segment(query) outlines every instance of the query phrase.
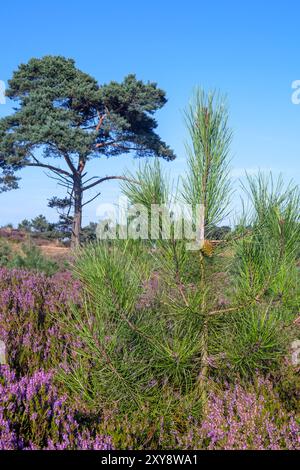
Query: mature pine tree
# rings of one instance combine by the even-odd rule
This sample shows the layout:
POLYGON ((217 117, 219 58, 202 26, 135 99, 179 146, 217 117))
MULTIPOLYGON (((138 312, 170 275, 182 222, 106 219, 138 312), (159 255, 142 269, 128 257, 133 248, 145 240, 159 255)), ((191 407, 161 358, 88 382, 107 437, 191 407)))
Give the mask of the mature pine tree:
POLYGON ((145 83, 138 81, 134 75, 128 75, 122 83, 113 82, 100 86, 94 78, 76 68, 73 60, 58 56, 47 56, 41 59, 32 59, 26 64, 21 64, 10 80, 6 95, 18 103, 13 115, 0 119, 0 167, 2 171, 2 189, 9 189, 17 186, 15 171, 27 166, 38 167, 48 170, 53 178, 58 180, 66 189, 73 211, 73 219, 72 240, 73 246, 79 243, 82 217, 82 206, 91 201, 84 201, 84 192, 107 180, 125 178, 117 175, 87 176, 87 164, 93 158, 116 156, 129 152, 138 157, 149 156, 156 156, 171 160, 175 158, 173 151, 163 142, 155 131, 157 123, 152 114, 166 103, 165 92, 157 87, 156 83, 145 83))

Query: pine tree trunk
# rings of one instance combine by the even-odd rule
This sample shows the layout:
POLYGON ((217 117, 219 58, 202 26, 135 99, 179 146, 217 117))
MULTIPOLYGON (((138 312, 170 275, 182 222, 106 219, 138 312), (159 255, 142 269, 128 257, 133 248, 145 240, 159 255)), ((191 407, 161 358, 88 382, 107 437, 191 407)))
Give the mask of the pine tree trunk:
POLYGON ((199 377, 199 389, 202 402, 204 409, 206 405, 207 397, 207 381, 208 367, 207 363, 208 359, 208 333, 209 335, 208 326, 208 318, 205 313, 206 309, 205 272, 204 258, 203 254, 200 250, 200 268, 201 272, 200 289, 203 295, 200 309, 202 314, 204 318, 201 336, 201 365, 199 377))
POLYGON ((80 239, 82 220, 82 201, 83 195, 81 177, 79 177, 74 179, 73 193, 74 195, 74 213, 72 229, 71 243, 71 247, 74 248, 78 247, 80 243, 80 239))

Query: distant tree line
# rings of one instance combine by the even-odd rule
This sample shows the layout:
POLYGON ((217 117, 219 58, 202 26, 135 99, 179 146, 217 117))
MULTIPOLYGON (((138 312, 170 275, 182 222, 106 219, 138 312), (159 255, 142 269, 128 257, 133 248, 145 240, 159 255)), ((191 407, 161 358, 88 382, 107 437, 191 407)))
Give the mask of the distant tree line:
MULTIPOLYGON (((56 222, 49 222, 45 216, 41 214, 31 220, 25 219, 18 224, 18 230, 20 230, 29 233, 33 237, 37 236, 41 236, 43 238, 51 240, 59 240, 65 242, 69 242, 71 238, 72 234, 72 220, 66 216, 62 215, 59 216, 59 220, 56 222)), ((96 228, 97 224, 94 222, 90 222, 88 225, 82 228, 81 238, 82 242, 86 242, 91 241, 96 239, 96 228)))
MULTIPOLYGON (((30 220, 26 218, 19 223, 17 227, 18 231, 26 232, 33 237, 39 237, 50 240, 58 240, 62 242, 69 243, 72 235, 72 218, 60 213, 58 222, 51 222, 42 214, 41 214, 30 220)), ((96 240, 96 234, 97 222, 91 222, 82 228, 81 236, 80 239, 81 243, 84 243, 96 240)), ((215 240, 222 240, 232 233, 231 227, 227 226, 213 226, 211 229, 211 238, 215 240)), ((1 229, 13 229, 12 224, 8 224, 1 229)), ((0 229, 0 238, 2 235, 0 229)))

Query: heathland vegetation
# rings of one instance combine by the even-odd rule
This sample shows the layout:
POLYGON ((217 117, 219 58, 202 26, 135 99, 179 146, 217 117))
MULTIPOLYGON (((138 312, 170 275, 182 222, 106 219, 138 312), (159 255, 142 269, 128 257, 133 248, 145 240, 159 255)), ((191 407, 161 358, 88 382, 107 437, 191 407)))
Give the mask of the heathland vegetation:
POLYGON ((60 218, 58 224, 50 224, 43 216, 21 222, 18 230, 3 229, 0 244, 0 338, 5 351, 0 368, 0 449, 300 449, 299 306, 300 193, 298 186, 262 173, 248 177, 241 190, 245 208, 231 227, 222 226, 228 218, 232 193, 230 173, 230 149, 232 134, 228 124, 227 106, 222 96, 197 90, 185 114, 188 135, 186 172, 175 187, 162 169, 158 157, 173 159, 173 152, 154 134, 155 124, 151 114, 165 102, 164 93, 152 84, 145 85, 130 76, 122 83, 99 87, 94 80, 76 69, 72 61, 50 57, 20 67, 10 84, 9 97, 21 99, 21 106, 14 116, 0 121, 0 152, 5 190, 16 186, 15 172, 35 160, 34 150, 42 145, 45 158, 64 158, 69 167, 70 179, 76 185, 82 154, 86 164, 92 155, 91 144, 103 151, 109 145, 109 155, 121 154, 130 141, 143 156, 152 156, 132 175, 121 175, 121 190, 128 198, 130 209, 128 224, 135 228, 135 237, 126 239, 120 235, 125 228, 117 225, 115 238, 109 238, 109 222, 106 239, 97 240, 95 224, 82 229, 77 217, 75 187, 71 187, 71 199, 53 205, 75 208, 74 217, 60 218), (186 204, 193 210, 203 209, 199 227, 203 237, 191 251, 191 243, 173 213, 174 203, 186 204), (66 251, 62 261, 50 259, 38 246, 41 239, 66 251), (164 207, 155 238, 150 229, 153 203, 164 207), (165 236, 163 217, 169 220, 169 234, 165 236), (68 248, 68 241, 75 236, 75 249, 68 248), (147 209, 142 218, 138 209, 142 206, 147 209), (93 121, 94 129, 82 130, 93 121), (77 157, 79 166, 71 170, 77 157), (147 237, 141 227, 145 223, 147 237))

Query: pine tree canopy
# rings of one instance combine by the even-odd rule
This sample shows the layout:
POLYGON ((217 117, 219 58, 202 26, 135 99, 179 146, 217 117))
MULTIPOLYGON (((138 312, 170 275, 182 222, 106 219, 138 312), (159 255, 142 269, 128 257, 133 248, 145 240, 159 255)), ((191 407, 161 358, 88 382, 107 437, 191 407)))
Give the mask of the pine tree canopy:
POLYGON ((121 83, 113 82, 100 86, 95 79, 76 68, 74 60, 58 56, 46 56, 40 59, 33 58, 26 64, 21 64, 8 84, 6 95, 17 103, 14 114, 0 119, 0 164, 2 171, 2 187, 13 187, 17 184, 12 172, 24 166, 42 166, 46 163, 54 172, 56 168, 43 159, 64 157, 68 167, 64 176, 82 170, 89 159, 103 155, 107 157, 131 152, 135 156, 157 156, 170 161, 175 158, 173 151, 160 138, 156 132, 157 122, 152 115, 166 103, 165 92, 157 87, 156 83, 145 83, 136 79, 135 75, 128 75, 121 83))

